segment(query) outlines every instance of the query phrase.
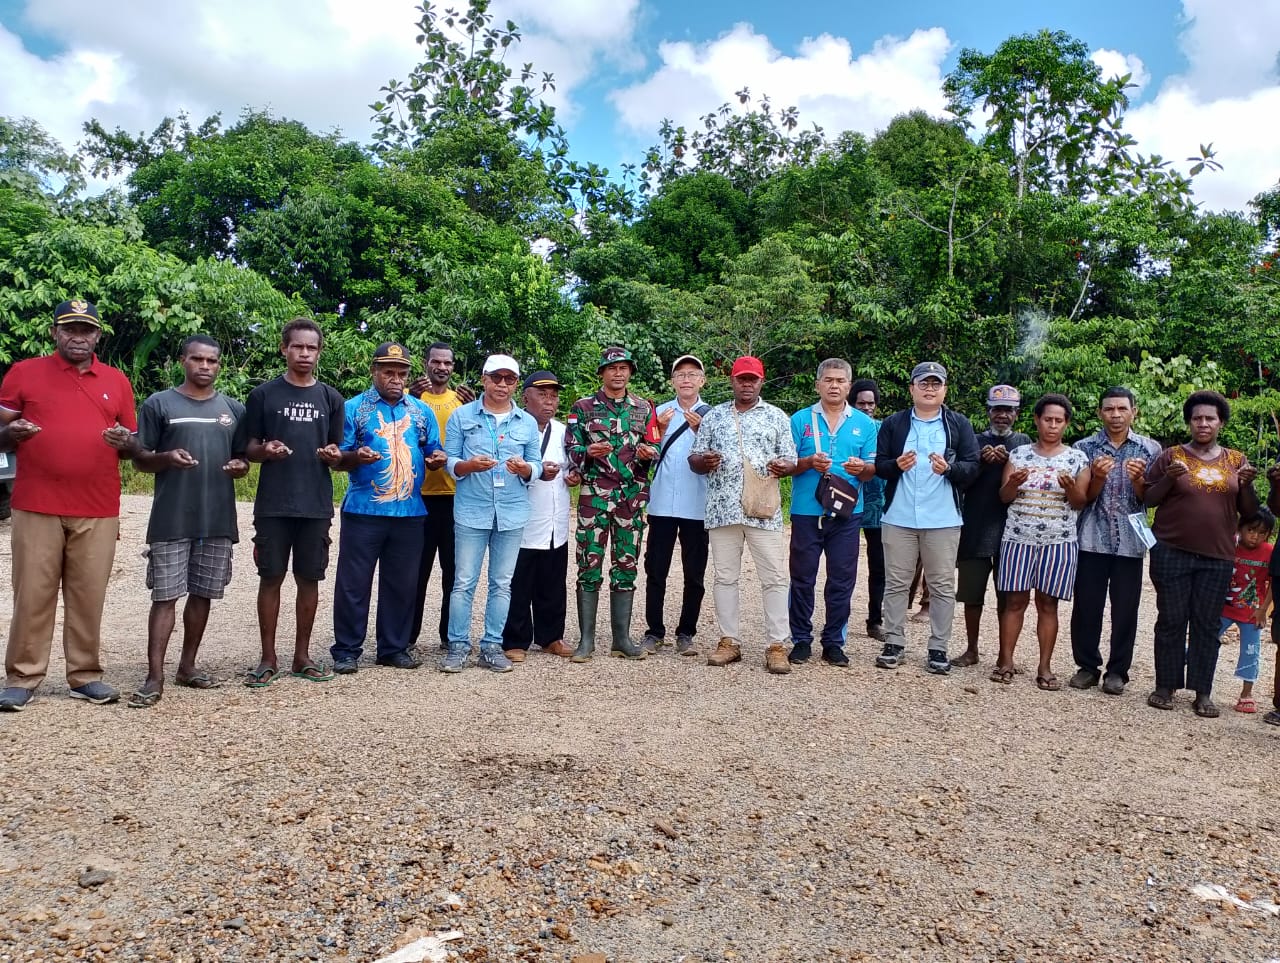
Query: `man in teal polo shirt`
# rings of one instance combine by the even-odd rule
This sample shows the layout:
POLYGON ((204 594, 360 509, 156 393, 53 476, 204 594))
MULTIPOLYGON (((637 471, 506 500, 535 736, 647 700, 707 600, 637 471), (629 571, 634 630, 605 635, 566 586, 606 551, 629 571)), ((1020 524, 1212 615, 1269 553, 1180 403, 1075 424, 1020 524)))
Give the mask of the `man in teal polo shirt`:
POLYGON ((798 458, 792 489, 791 519, 789 623, 793 646, 788 658, 794 664, 806 663, 811 655, 816 578, 820 558, 826 556, 826 584, 824 593, 826 620, 821 637, 822 659, 832 665, 846 668, 849 661, 842 648, 857 572, 862 504, 861 484, 874 476, 877 428, 873 420, 847 403, 853 370, 844 359, 826 359, 817 369, 818 403, 795 412, 790 421, 798 458), (851 516, 845 518, 825 512, 817 497, 819 482, 827 472, 858 488, 858 498, 851 516))

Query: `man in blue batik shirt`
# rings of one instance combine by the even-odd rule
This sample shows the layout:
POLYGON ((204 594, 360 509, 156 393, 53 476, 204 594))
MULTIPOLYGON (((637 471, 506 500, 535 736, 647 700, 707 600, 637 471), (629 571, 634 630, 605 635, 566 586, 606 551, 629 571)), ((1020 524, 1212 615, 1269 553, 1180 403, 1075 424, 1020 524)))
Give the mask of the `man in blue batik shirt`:
POLYGON ((811 656, 816 579, 820 558, 826 556, 826 583, 824 593, 826 620, 821 636, 822 660, 839 667, 849 666, 843 643, 857 571, 859 552, 859 530, 863 510, 862 483, 874 477, 877 431, 875 421, 848 403, 853 370, 847 361, 833 358, 822 361, 817 370, 818 403, 795 412, 790 421, 798 458, 791 499, 790 593, 789 618, 793 646, 788 658, 792 664, 806 663, 811 656), (851 516, 844 518, 825 512, 817 497, 818 482, 828 472, 856 488, 859 494, 851 516))
POLYGON ((372 387, 345 403, 342 447, 331 444, 318 451, 319 457, 333 468, 351 473, 342 508, 340 541, 334 592, 334 642, 331 652, 337 674, 356 673, 367 632, 374 569, 379 572, 379 602, 376 623, 376 663, 406 670, 421 665, 410 653, 418 573, 426 510, 419 492, 428 468, 442 468, 446 462, 432 410, 406 392, 411 356, 400 343, 384 343, 376 349, 371 367, 372 387))

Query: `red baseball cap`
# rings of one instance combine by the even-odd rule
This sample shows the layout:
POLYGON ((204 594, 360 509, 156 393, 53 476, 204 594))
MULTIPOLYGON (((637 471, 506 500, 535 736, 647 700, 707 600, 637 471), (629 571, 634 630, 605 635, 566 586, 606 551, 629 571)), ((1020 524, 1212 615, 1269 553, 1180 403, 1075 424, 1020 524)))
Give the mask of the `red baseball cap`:
POLYGON ((765 372, 763 364, 759 358, 751 356, 741 356, 734 361, 731 371, 731 377, 736 377, 742 375, 753 375, 763 380, 765 376, 765 372))

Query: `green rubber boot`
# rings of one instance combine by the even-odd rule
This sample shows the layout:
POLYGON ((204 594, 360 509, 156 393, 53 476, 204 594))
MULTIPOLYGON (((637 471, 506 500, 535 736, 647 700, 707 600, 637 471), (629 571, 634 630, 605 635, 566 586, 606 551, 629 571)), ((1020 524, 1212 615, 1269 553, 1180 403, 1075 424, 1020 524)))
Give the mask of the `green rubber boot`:
POLYGON ((580 643, 569 660, 575 663, 584 663, 590 661, 594 652, 599 591, 587 591, 577 588, 577 607, 580 632, 580 643))
POLYGON ((610 591, 610 607, 612 636, 611 655, 631 659, 642 659, 646 657, 644 647, 630 636, 634 591, 610 591))

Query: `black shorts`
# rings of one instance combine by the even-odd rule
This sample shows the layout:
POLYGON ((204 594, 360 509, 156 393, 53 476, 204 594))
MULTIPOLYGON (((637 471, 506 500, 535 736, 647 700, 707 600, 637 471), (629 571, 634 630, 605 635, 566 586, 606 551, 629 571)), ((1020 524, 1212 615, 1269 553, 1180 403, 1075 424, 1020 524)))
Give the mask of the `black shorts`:
POLYGON ((261 578, 279 578, 287 573, 291 554, 293 562, 292 571, 296 578, 308 581, 320 581, 324 579, 329 557, 331 518, 273 517, 255 517, 254 522, 254 560, 261 578))

